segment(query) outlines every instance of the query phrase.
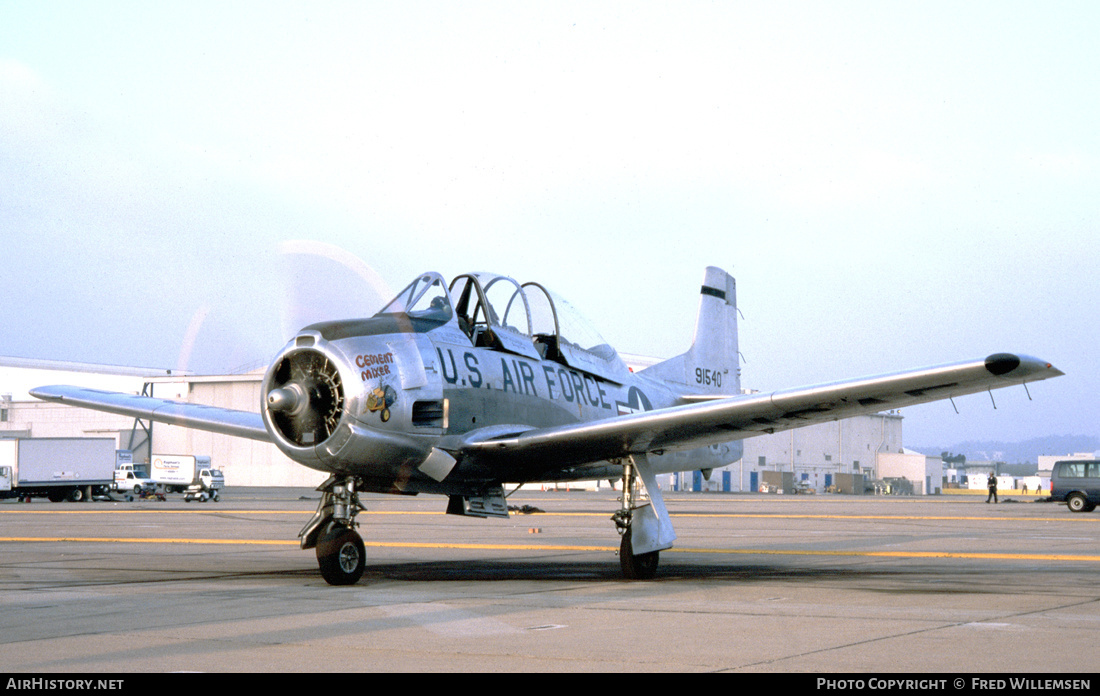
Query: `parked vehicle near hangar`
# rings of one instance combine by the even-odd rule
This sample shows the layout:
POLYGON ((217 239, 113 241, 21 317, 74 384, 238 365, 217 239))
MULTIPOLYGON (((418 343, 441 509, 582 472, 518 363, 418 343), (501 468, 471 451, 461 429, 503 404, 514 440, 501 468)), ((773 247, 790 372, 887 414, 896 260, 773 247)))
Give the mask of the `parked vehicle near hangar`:
POLYGON ((157 483, 151 479, 146 471, 135 467, 132 462, 120 462, 114 473, 114 480, 113 489, 121 493, 127 493, 133 496, 140 496, 143 492, 154 490, 157 483))
POLYGON ((114 478, 115 466, 119 456, 114 438, 29 438, 23 439, 0 440, 0 498, 20 498, 45 497, 54 502, 68 501, 78 502, 109 494, 114 478))
POLYGON ((220 470, 208 467, 197 470, 194 482, 184 490, 184 502, 195 500, 202 502, 209 500, 216 502, 220 500, 221 491, 224 487, 224 474, 220 470))
POLYGON ((1072 512, 1089 512, 1095 509, 1100 501, 1100 460, 1064 460, 1056 462, 1052 470, 1051 487, 1051 500, 1057 502, 1065 502, 1072 512))
POLYGON ((166 492, 183 492, 185 503, 195 499, 204 502, 208 499, 218 501, 224 484, 224 477, 221 471, 213 467, 209 456, 153 454, 151 466, 151 476, 154 481, 163 486, 166 492))

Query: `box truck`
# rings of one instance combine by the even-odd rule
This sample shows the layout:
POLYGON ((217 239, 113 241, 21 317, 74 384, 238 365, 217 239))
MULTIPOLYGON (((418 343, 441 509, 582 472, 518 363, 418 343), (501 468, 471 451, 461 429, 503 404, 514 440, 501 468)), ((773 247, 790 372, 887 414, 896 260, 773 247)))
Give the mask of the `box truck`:
POLYGON ((153 481, 163 486, 166 492, 184 492, 186 502, 195 499, 205 502, 208 498, 218 502, 224 483, 224 477, 221 471, 212 467, 210 456, 176 455, 153 454, 151 459, 150 476, 153 481))
POLYGON ((28 500, 33 497, 45 497, 54 502, 91 500, 95 496, 109 495, 119 457, 129 455, 129 450, 118 451, 115 438, 28 438, 0 440, 0 498, 18 498, 28 500))

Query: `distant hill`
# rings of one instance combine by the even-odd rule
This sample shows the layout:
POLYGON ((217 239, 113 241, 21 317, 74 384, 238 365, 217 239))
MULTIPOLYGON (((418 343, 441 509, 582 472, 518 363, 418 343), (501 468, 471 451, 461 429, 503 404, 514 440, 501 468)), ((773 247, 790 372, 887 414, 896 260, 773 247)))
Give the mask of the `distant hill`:
POLYGON ((1010 464, 1017 463, 1026 463, 1037 464, 1039 455, 1063 455, 1075 453, 1100 451, 1100 437, 1090 436, 1065 435, 1040 437, 1014 443, 999 441, 969 441, 941 447, 910 447, 915 451, 928 455, 939 455, 945 451, 954 454, 964 454, 968 461, 1002 461, 1010 464))

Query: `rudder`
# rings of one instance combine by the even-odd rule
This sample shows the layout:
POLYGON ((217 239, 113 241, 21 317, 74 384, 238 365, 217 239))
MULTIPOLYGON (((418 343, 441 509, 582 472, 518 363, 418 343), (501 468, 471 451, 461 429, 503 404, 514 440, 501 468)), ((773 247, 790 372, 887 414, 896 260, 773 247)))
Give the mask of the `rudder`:
POLYGON ((718 267, 707 267, 701 291, 699 308, 692 346, 687 352, 652 366, 644 371, 646 375, 683 385, 704 394, 731 395, 740 393, 740 373, 737 328, 736 284, 734 278, 718 267))

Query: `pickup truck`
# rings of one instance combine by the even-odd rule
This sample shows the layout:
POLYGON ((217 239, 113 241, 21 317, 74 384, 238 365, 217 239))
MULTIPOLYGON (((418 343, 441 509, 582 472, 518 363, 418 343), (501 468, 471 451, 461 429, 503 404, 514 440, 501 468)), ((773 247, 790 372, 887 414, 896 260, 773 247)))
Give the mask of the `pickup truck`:
POLYGON ((135 496, 139 495, 144 491, 149 491, 155 489, 156 483, 150 478, 141 476, 139 472, 136 472, 132 469, 121 468, 115 470, 113 489, 119 492, 129 493, 135 496))

